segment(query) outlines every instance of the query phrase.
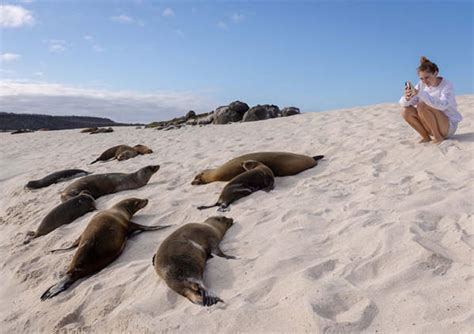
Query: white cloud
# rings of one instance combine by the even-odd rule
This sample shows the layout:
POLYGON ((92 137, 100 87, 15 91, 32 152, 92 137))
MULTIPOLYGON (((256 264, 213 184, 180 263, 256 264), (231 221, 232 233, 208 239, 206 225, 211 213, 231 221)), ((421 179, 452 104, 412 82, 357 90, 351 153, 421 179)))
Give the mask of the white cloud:
POLYGON ((29 25, 30 26, 34 24, 34 19, 32 13, 26 9, 20 6, 10 5, 0 5, 0 26, 7 28, 17 28, 23 26, 29 25))
POLYGON ((243 14, 235 13, 230 16, 232 17, 230 17, 233 22, 238 23, 244 19, 244 15, 243 14))
POLYGON ((174 11, 170 8, 167 8, 163 11, 162 16, 167 17, 175 17, 175 15, 174 11))
POLYGON ((217 25, 220 29, 227 30, 228 28, 227 24, 223 21, 219 21, 217 24, 217 25))
POLYGON ((90 35, 85 35, 84 38, 86 41, 92 44, 92 49, 96 52, 100 52, 98 53, 105 51, 105 48, 101 46, 101 45, 97 43, 94 37, 90 35))
POLYGON ((62 40, 51 39, 46 41, 48 44, 49 51, 52 53, 61 53, 65 51, 66 49, 67 44, 66 41, 62 40))
POLYGON ((0 55, 0 61, 3 62, 9 62, 17 60, 22 57, 20 55, 11 53, 3 53, 1 54, 0 55))
POLYGON ((101 46, 97 44, 93 45, 93 50, 100 53, 101 52, 106 51, 104 50, 106 49, 101 46))
POLYGON ((126 24, 135 24, 141 27, 142 27, 146 24, 145 23, 144 21, 140 19, 136 19, 130 16, 123 14, 122 15, 114 16, 110 18, 110 20, 117 23, 126 24))
POLYGON ((44 76, 44 73, 40 71, 36 71, 38 72, 34 72, 33 75, 36 76, 44 76))
POLYGON ((123 15, 115 16, 111 17, 111 20, 115 22, 120 23, 129 24, 134 23, 134 19, 132 17, 122 14, 123 15))
POLYGON ((3 80, 0 84, 0 111, 6 112, 61 115, 90 115, 110 118, 119 122, 147 122, 170 119, 179 116, 184 116, 190 109, 199 112, 207 112, 217 105, 205 96, 191 92, 162 91, 148 94, 129 91, 115 91, 81 88, 49 83, 28 81, 24 82, 3 80))

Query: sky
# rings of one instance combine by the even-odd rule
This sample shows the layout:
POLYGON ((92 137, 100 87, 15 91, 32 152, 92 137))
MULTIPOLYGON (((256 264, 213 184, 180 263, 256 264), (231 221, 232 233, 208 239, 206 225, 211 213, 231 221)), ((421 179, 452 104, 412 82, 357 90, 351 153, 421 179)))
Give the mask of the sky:
POLYGON ((151 1, 75 0, 71 1, 1 0, 0 9, 0 111, 65 115, 88 115, 109 117, 117 121, 144 122, 167 119, 183 115, 189 110, 207 112, 236 100, 244 101, 251 106, 258 104, 275 104, 280 107, 295 106, 306 112, 338 109, 398 101, 406 79, 416 83, 420 55, 426 56, 439 66, 441 75, 452 82, 458 95, 474 93, 474 26, 474 1, 151 1))

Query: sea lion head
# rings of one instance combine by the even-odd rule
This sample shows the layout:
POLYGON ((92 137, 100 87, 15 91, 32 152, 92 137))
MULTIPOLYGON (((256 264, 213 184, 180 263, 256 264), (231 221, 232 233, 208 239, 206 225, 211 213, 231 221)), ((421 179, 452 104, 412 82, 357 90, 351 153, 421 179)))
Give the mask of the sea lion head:
POLYGON ((79 203, 79 204, 83 204, 89 207, 90 211, 92 211, 96 210, 95 204, 95 200, 93 196, 87 191, 82 191, 74 198, 77 198, 79 203))
POLYGON ((158 165, 150 165, 143 168, 142 168, 137 172, 140 173, 145 173, 146 175, 150 175, 150 176, 157 172, 160 168, 160 166, 158 165))
POLYGON ((34 189, 40 186, 40 182, 36 181, 29 181, 26 185, 25 187, 29 189, 34 189))
POLYGON ((205 170, 196 175, 191 184, 194 185, 200 185, 209 183, 207 180, 208 173, 212 171, 210 170, 205 170))
POLYGON ((216 228, 224 235, 227 230, 232 226, 234 222, 233 218, 228 218, 224 216, 212 216, 214 217, 209 217, 204 223, 211 225, 216 228))
POLYGON ((242 167, 247 171, 254 169, 259 166, 264 165, 260 162, 255 160, 247 160, 242 163, 242 167))
POLYGON ((130 198, 123 200, 116 204, 115 206, 120 206, 118 207, 124 208, 132 215, 134 214, 141 209, 145 207, 148 203, 148 199, 133 198, 130 198))
POLYGON ((144 145, 139 144, 132 147, 140 154, 150 154, 154 152, 151 149, 144 145))

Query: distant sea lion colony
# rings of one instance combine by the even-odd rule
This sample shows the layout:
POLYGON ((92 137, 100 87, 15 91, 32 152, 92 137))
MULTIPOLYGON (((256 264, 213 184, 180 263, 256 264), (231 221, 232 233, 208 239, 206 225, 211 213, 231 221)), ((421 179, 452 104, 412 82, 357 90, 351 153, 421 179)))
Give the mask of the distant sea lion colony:
MULTIPOLYGON (((214 255, 229 259, 236 258, 225 254, 218 246, 235 219, 222 216, 211 216, 202 223, 189 223, 177 228, 160 244, 152 262, 158 276, 162 278, 167 286, 192 302, 204 306, 210 306, 223 301, 207 289, 203 280, 206 261, 214 255)), ((42 294, 41 300, 49 299, 67 289, 76 281, 98 272, 118 258, 125 247, 127 239, 137 232, 160 230, 170 226, 147 226, 134 223, 132 219, 133 215, 148 204, 148 199, 128 198, 117 203, 108 209, 100 211, 93 216, 84 231, 68 248, 55 250, 55 252, 78 248, 64 277, 42 294)), ((75 178, 61 193, 61 203, 51 210, 42 220, 36 231, 29 231, 24 242, 26 244, 41 236, 51 233, 63 225, 71 223, 88 212, 96 210, 95 201, 99 197, 126 190, 132 190, 146 186, 150 179, 160 169, 160 165, 148 165, 132 173, 115 173, 94 174, 78 169, 71 169, 54 172, 38 180, 30 181, 24 188, 33 190, 46 187, 52 184, 75 178)), ((236 157, 217 167, 199 172, 192 181, 191 185, 200 185, 218 181, 228 181, 214 205, 196 207, 202 209, 218 206, 218 211, 230 211, 229 204, 260 190, 270 192, 274 186, 274 177, 294 175, 316 166, 324 156, 318 155, 313 157, 287 152, 255 152, 236 157)), ((140 155, 154 153, 149 147, 140 144, 134 146, 118 145, 106 150, 90 164, 116 159, 120 161, 140 155)), ((89 132, 97 129, 86 129, 81 132, 89 132)))

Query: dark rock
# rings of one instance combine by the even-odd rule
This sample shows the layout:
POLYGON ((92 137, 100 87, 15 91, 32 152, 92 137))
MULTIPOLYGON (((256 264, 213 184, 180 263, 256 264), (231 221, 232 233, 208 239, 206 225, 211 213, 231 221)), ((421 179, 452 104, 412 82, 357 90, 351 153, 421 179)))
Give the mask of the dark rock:
POLYGON ((285 117, 300 114, 300 109, 295 107, 284 107, 282 111, 282 116, 285 117))
POLYGON ((196 118, 196 113, 192 110, 190 110, 186 115, 185 117, 187 121, 188 120, 191 118, 196 118))
POLYGON ((279 110, 278 106, 274 105, 270 105, 266 104, 267 105, 258 105, 253 107, 247 111, 243 117, 243 122, 256 121, 263 120, 271 118, 279 117, 281 114, 280 110, 279 110))
POLYGON ((245 112, 250 108, 247 104, 239 101, 235 101, 227 106, 222 106, 217 108, 214 113, 213 122, 215 124, 227 124, 233 122, 240 122, 242 119, 245 112))

